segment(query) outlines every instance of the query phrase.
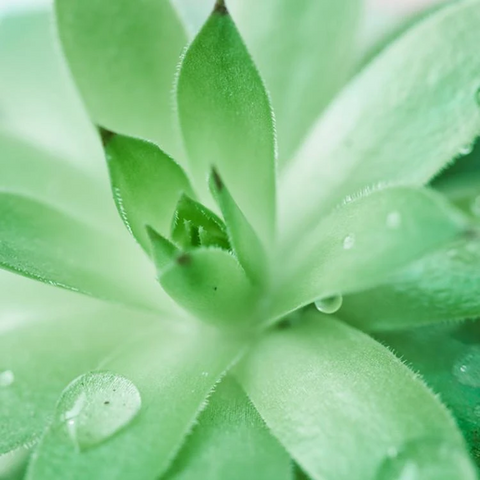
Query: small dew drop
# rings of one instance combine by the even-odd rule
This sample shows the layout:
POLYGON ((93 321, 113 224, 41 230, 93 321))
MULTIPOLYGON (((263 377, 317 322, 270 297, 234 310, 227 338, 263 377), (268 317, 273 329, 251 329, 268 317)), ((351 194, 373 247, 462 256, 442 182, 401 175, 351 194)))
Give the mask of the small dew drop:
POLYGON ((67 387, 62 396, 58 409, 58 421, 64 425, 69 438, 76 448, 81 451, 95 446, 105 441, 120 430, 127 426, 139 412, 141 407, 141 399, 139 391, 131 381, 121 376, 107 372, 90 373, 80 377, 67 387))
POLYGON ((401 223, 402 219, 400 213, 397 211, 392 211, 394 212, 390 212, 387 216, 386 224, 389 229, 398 229, 401 225, 401 223))
POLYGON ((377 472, 376 480, 437 480, 441 478, 456 478, 464 480, 473 480, 477 477, 475 471, 468 457, 459 446, 453 443, 429 438, 425 438, 409 442, 392 455, 390 449, 377 472))
POLYGON ((343 301, 343 297, 338 294, 332 296, 326 297, 315 301, 315 306, 317 309, 319 311, 326 314, 332 314, 337 312, 341 308, 343 301))
POLYGON ((466 144, 460 148, 459 153, 461 156, 465 156, 470 154, 471 153, 472 153, 474 147, 473 144, 466 144))
POLYGON ((456 362, 453 368, 453 372, 456 378, 461 384, 472 387, 480 388, 480 346, 473 346, 456 362))
POLYGON ((353 248, 355 243, 355 238, 353 234, 350 234, 346 236, 343 241, 343 247, 345 250, 349 250, 353 248))
POLYGON ((15 379, 14 373, 10 370, 3 370, 5 371, 0 371, 0 388, 3 387, 8 387, 12 385, 14 383, 15 379))

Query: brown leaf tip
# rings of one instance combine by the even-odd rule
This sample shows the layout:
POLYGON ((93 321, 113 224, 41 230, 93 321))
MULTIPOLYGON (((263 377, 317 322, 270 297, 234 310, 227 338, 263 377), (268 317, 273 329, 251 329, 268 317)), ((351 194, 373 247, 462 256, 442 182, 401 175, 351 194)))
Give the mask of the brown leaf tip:
POLYGON ((186 253, 184 253, 177 257, 176 261, 178 265, 182 266, 186 266, 190 265, 192 261, 192 257, 188 254, 186 253))
POLYGON ((229 13, 224 0, 217 0, 217 1, 214 8, 214 12, 219 14, 222 15, 228 15, 229 13))
POLYGON ((101 127, 98 128, 100 134, 101 140, 104 147, 109 143, 115 134, 115 133, 111 131, 101 127))
POLYGON ((218 172, 215 168, 212 168, 212 176, 215 186, 215 188, 219 191, 221 191, 224 187, 223 181, 222 180, 218 172))

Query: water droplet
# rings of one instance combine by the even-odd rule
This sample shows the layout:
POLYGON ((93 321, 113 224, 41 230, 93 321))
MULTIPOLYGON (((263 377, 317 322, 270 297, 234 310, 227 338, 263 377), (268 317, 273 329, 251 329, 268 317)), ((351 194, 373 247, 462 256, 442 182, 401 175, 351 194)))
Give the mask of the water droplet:
POLYGON ((467 480, 474 480, 476 476, 475 470, 466 454, 461 447, 453 443, 429 438, 425 438, 409 442, 392 455, 388 455, 381 465, 375 480, 437 480, 441 478, 447 478, 467 480))
POLYGON ((454 374, 458 381, 464 385, 473 387, 480 388, 480 346, 473 346, 454 364, 454 374))
POLYGON ((465 156, 470 154, 471 153, 472 153, 474 147, 473 144, 466 144, 459 149, 459 153, 461 156, 465 156))
POLYGON ((0 387, 8 387, 10 386, 14 383, 15 379, 14 373, 10 370, 3 370, 5 371, 0 371, 0 387))
POLYGON ((338 311, 341 307, 343 302, 343 298, 341 295, 337 294, 320 299, 315 301, 315 305, 318 310, 323 313, 328 314, 332 314, 338 311))
POLYGON ((387 217, 386 223, 388 228, 392 229, 396 229, 400 227, 401 223, 402 220, 401 215, 398 211, 393 211, 388 214, 387 217))
POLYGON ((89 373, 80 377, 70 384, 64 392, 58 408, 59 416, 58 420, 64 425, 71 441, 80 450, 84 450, 94 446, 106 440, 130 423, 140 410, 141 406, 141 399, 139 391, 131 381, 121 376, 106 372, 89 373))
POLYGON ((480 217, 480 196, 477 196, 472 202, 470 206, 470 209, 473 214, 478 217, 480 217))
POLYGON ((352 249, 354 246, 355 242, 355 238, 353 234, 350 234, 346 236, 343 241, 343 248, 346 250, 352 249))

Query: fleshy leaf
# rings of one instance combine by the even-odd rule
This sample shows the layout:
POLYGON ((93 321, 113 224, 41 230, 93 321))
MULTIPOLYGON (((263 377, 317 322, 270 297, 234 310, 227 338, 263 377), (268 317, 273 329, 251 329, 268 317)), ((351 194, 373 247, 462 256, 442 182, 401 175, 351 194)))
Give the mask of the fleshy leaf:
POLYGON ((284 313, 319 299, 366 289, 385 281, 392 273, 430 252, 441 247, 467 231, 467 223, 463 216, 449 205, 443 198, 431 191, 399 187, 376 192, 340 207, 319 223, 314 232, 297 245, 293 253, 280 255, 278 262, 279 276, 282 271, 285 284, 279 290, 278 297, 284 313))
POLYGON ((480 60, 477 51, 480 40, 480 0, 465 0, 446 7, 419 24, 386 50, 351 82, 314 127, 295 159, 284 172, 279 187, 279 221, 284 243, 290 241, 306 226, 315 222, 319 215, 335 206, 348 196, 389 185, 421 185, 426 183, 440 170, 472 143, 480 131, 480 60))
POLYGON ((209 323, 242 327, 247 323, 253 321, 252 315, 258 300, 256 291, 252 286, 245 273, 231 253, 218 249, 205 249, 201 248, 179 255, 173 265, 161 273, 159 280, 165 291, 180 305, 201 319, 209 323))
POLYGON ((171 238, 182 248, 186 250, 195 247, 203 246, 206 247, 216 247, 229 250, 230 247, 224 223, 218 216, 204 206, 183 194, 176 207, 171 228, 171 238))
POLYGON ((476 320, 457 324, 447 323, 394 332, 380 332, 377 337, 391 348, 409 364, 414 370, 419 372, 431 388, 440 395, 443 401, 454 415, 469 445, 476 463, 480 468, 480 440, 478 428, 478 388, 473 387, 469 381, 470 375, 480 368, 480 357, 477 353, 476 361, 473 365, 468 363, 472 354, 480 351, 480 322, 476 320))
POLYGON ((93 0, 55 0, 56 14, 60 37, 69 65, 92 118, 96 123, 120 133, 155 141, 166 151, 178 159, 179 142, 173 119, 172 88, 178 59, 187 41, 182 25, 169 1, 145 0, 140 3, 127 0, 100 2, 93 0))
POLYGON ((262 338, 239 365, 237 373, 241 383, 271 430, 305 471, 315 480, 360 480, 383 477, 377 475, 385 463, 392 462, 398 457, 419 470, 421 479, 454 480, 459 478, 473 480, 477 477, 464 448, 462 437, 448 411, 420 380, 389 351, 371 338, 332 318, 313 313, 307 314, 293 329, 279 329, 262 338), (448 450, 443 459, 432 459, 424 455, 431 452, 432 442, 436 453, 448 450))
POLYGON ((186 52, 180 68, 177 89, 178 110, 181 128, 195 184, 200 195, 205 200, 208 195, 207 177, 213 164, 218 169, 243 212, 264 241, 272 239, 275 209, 275 144, 273 119, 267 94, 261 79, 225 6, 219 3, 203 28, 186 52))
MULTIPOLYGON (((134 420, 98 445, 80 452, 76 448, 63 421, 65 412, 57 410, 56 421, 42 439, 31 464, 27 476, 28 480, 63 479, 74 471, 76 479, 100 478, 104 479, 127 480, 134 478, 159 478, 168 467, 192 426, 209 392, 240 353, 243 347, 240 341, 223 337, 205 327, 200 326, 189 330, 161 328, 144 336, 101 365, 101 370, 118 374, 132 382, 141 396, 142 408, 134 420)), ((100 404, 97 408, 103 408, 107 416, 109 404, 100 404)), ((63 394, 68 395, 68 388, 63 394)))
POLYGON ((260 240, 250 224, 241 211, 224 184, 217 171, 213 170, 209 183, 212 194, 221 210, 227 226, 230 242, 239 261, 252 280, 258 283, 263 283, 267 272, 267 260, 265 250, 260 240))
POLYGON ((115 134, 102 129, 102 136, 108 164, 114 196, 118 210, 127 227, 132 233, 143 248, 148 252, 150 245, 144 226, 149 225, 162 234, 168 234, 174 211, 179 198, 182 193, 192 194, 189 181, 181 167, 177 164, 157 146, 151 142, 115 134))
MULTIPOLYGON (((37 440, 52 419, 52 410, 59 395, 65 386, 77 375, 96 367, 107 351, 115 349, 119 342, 136 334, 139 328, 148 328, 158 318, 136 313, 132 322, 132 313, 116 308, 74 304, 70 303, 76 312, 58 312, 53 308, 36 313, 30 313, 27 319, 20 325, 0 334, 0 374, 11 371, 11 384, 0 387, 0 452, 4 453, 21 446, 31 444, 37 440)), ((8 308, 3 307, 2 316, 8 315, 8 308)), ((15 314, 21 314, 16 309, 15 314)))
POLYGON ((391 330, 419 326, 424 324, 478 317, 480 313, 480 243, 480 231, 469 238, 459 240, 442 249, 423 258, 389 280, 387 284, 345 298, 339 316, 350 323, 367 330, 391 330))
POLYGON ((307 133, 313 122, 343 85, 351 69, 356 48, 355 43, 361 10, 361 0, 305 0, 301 1, 283 0, 230 0, 228 4, 234 19, 266 83, 267 88, 270 93, 277 122, 280 161, 284 162, 290 159, 307 133))
POLYGON ((200 416, 197 424, 164 480, 196 480, 200 479, 217 480, 243 480, 247 479, 266 480, 293 480, 293 471, 289 456, 267 429, 263 421, 243 391, 233 379, 227 377, 219 385, 212 396, 206 409, 200 416))
POLYGON ((0 263, 1 267, 19 274, 50 284, 100 298, 150 308, 157 303, 142 290, 143 282, 138 282, 130 260, 124 256, 122 249, 116 246, 114 238, 47 205, 19 195, 0 193, 0 263))

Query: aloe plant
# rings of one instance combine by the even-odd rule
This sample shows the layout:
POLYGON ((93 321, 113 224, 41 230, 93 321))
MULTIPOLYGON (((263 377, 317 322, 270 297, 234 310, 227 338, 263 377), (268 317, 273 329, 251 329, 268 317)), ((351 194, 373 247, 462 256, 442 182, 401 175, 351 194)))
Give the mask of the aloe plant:
POLYGON ((473 145, 480 132, 480 0, 462 0, 430 12, 363 66, 357 39, 363 12, 361 0, 236 0, 211 2, 152 0, 134 1, 55 0, 55 32, 51 31, 50 11, 8 18, 0 26, 0 186, 0 264, 2 268, 0 347, 0 475, 31 480, 82 479, 257 480, 470 480, 478 477, 480 409, 480 326, 474 319, 480 314, 480 175, 480 148, 473 145))

